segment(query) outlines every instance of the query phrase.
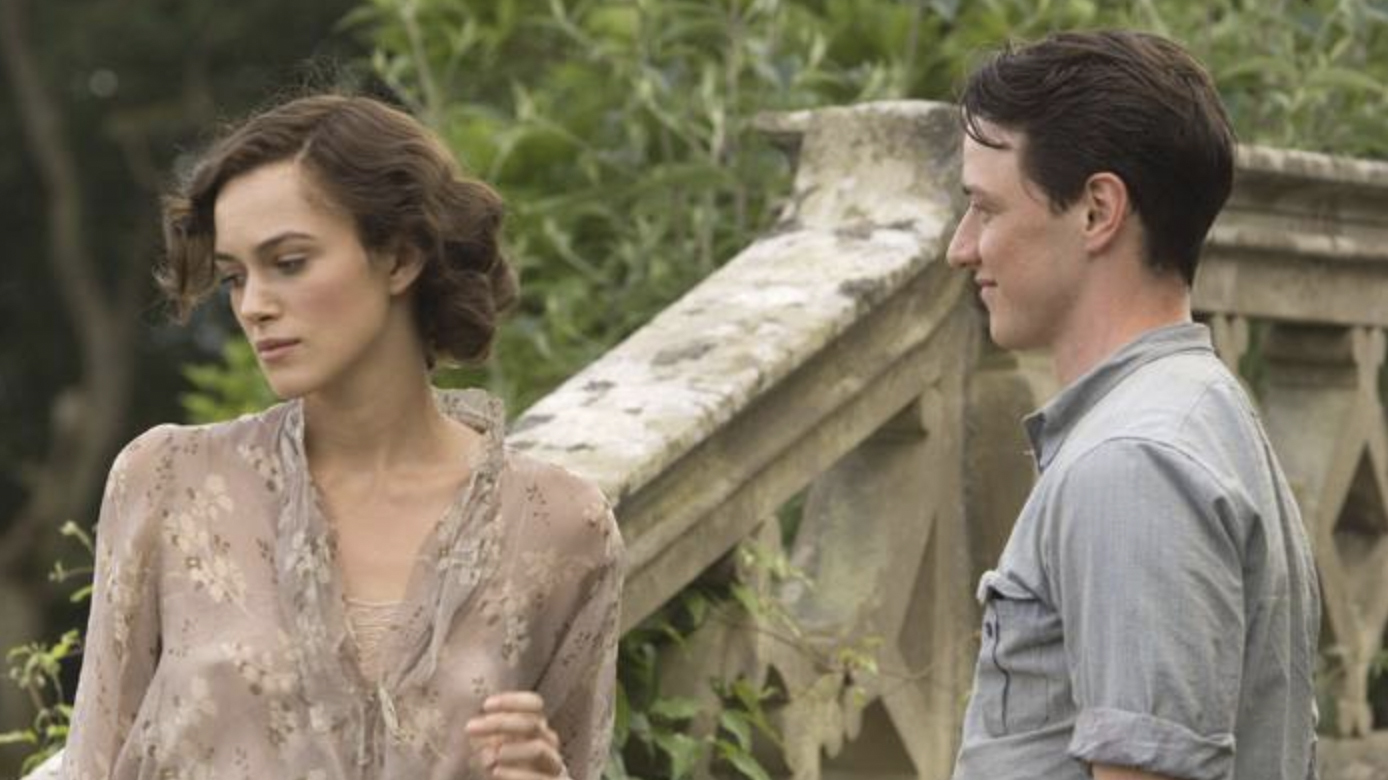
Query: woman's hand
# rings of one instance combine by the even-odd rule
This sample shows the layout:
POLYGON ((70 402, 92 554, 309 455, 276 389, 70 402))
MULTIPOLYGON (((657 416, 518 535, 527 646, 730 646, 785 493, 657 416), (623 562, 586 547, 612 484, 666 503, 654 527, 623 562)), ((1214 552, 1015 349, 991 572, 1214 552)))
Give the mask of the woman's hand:
POLYGON ((492 780, 549 780, 568 777, 560 752, 558 736, 549 727, 544 714, 544 701, 538 694, 526 691, 504 692, 487 698, 483 704, 483 714, 468 721, 465 728, 488 778, 492 780))

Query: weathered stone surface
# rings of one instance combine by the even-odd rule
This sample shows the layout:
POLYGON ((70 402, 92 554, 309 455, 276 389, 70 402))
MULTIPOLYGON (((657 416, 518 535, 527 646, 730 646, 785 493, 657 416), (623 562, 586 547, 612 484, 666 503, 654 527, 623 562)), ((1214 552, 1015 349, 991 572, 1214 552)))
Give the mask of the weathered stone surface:
POLYGON ((1322 739, 1318 747, 1321 780, 1388 780, 1388 731, 1377 731, 1362 739, 1322 739))
POLYGON ((930 263, 937 263, 958 209, 955 110, 947 105, 915 102, 877 104, 826 110, 797 118, 803 130, 794 196, 780 224, 632 336, 533 407, 521 419, 511 443, 593 479, 618 501, 640 488, 793 371, 930 263))
POLYGON ((1377 384, 1384 356, 1384 333, 1376 328, 1312 328, 1278 324, 1267 336, 1263 354, 1267 373, 1261 409, 1271 439, 1295 494, 1315 549, 1326 614, 1327 640, 1333 673, 1330 680, 1336 704, 1331 721, 1343 736, 1364 735, 1374 727, 1367 694, 1369 669, 1388 624, 1388 438, 1388 426, 1377 384))
POLYGON ((1211 233, 1195 284, 1194 305, 1201 311, 1313 323, 1388 326, 1388 228, 1388 163, 1245 145, 1238 150, 1235 190, 1211 233))
POLYGON ((975 583, 985 570, 993 568, 1010 534, 1012 526, 1028 496, 1034 481, 1035 464, 1021 420, 1046 402, 1059 389, 1048 356, 1038 353, 1018 353, 1002 351, 988 343, 969 380, 966 420, 966 473, 971 477, 966 481, 964 498, 967 512, 973 577, 975 583))

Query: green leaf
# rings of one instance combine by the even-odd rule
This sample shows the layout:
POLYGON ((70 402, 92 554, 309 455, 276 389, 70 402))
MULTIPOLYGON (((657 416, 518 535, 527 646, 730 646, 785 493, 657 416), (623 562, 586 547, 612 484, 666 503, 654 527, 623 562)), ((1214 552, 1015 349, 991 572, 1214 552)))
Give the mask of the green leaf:
POLYGON ((631 709, 625 686, 619 680, 616 686, 612 743, 618 747, 625 745, 629 736, 631 713, 631 709))
POLYGON ((683 697, 662 697, 652 703, 649 710, 652 715, 667 721, 684 722, 692 719, 702 711, 701 703, 694 699, 683 697))
POLYGON ((725 709, 720 713, 719 726, 733 736, 739 746, 744 750, 751 750, 752 730, 750 721, 743 713, 729 709, 725 709))
POLYGON ((696 589, 687 589, 682 593, 681 602, 693 628, 703 625, 707 616, 709 608, 709 600, 703 593, 696 589))
POLYGON ((704 745, 700 741, 681 733, 661 732, 654 735, 654 742, 668 758, 670 765, 669 780, 679 780, 690 776, 693 768, 697 763, 704 745))
POLYGON ((634 736, 643 741, 650 742, 654 733, 649 719, 644 712, 633 712, 629 721, 629 733, 634 736))
POLYGON ((38 744, 38 737, 32 730, 16 730, 7 732, 0 733, 0 745, 21 744, 38 744))
POLYGON ((749 615, 756 617, 761 615, 763 611, 760 601, 756 593, 749 587, 741 583, 734 583, 730 589, 730 593, 749 615))
POLYGON ((755 758, 749 753, 730 751, 724 757, 741 775, 749 780, 771 780, 767 772, 755 758))

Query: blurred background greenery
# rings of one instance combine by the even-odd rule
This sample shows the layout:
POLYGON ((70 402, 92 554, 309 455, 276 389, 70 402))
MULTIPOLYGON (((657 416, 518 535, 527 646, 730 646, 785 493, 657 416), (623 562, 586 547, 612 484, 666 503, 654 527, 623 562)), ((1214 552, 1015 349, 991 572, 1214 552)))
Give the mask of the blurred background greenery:
MULTIPOLYGON (((501 335, 496 357, 485 369, 445 372, 442 383, 489 385, 517 412, 638 326, 770 226, 788 189, 789 163, 751 127, 756 113, 891 98, 949 99, 956 82, 982 50, 1059 29, 1122 25, 1161 32, 1189 46, 1213 71, 1243 141, 1388 159, 1388 4, 1382 0, 738 0, 179 0, 0 0, 0 203, 0 567, 0 648, 58 634, 84 617, 47 573, 67 549, 58 530, 66 519, 88 527, 110 457, 130 437, 156 422, 218 419, 271 401, 222 301, 211 302, 186 329, 165 323, 149 279, 158 248, 157 196, 212 129, 286 93, 336 87, 392 95, 442 132, 467 168, 497 186, 511 204, 506 245, 523 278, 523 302, 501 335)), ((0 693, 0 731, 27 724, 25 696, 16 689, 0 693)), ((32 745, 0 752, 0 771, 7 771, 32 745)), ((58 673, 71 684, 74 662, 58 673)))

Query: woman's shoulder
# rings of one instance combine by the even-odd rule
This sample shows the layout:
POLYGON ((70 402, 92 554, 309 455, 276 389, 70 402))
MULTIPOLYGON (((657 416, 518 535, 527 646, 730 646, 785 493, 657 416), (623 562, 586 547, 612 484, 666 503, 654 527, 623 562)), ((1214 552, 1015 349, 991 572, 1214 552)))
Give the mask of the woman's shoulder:
POLYGON ((279 404, 266 410, 248 414, 226 421, 198 424, 163 423, 151 427, 127 443, 114 460, 111 473, 132 476, 151 476, 160 472, 168 472, 183 466, 206 466, 206 456, 214 457, 221 453, 232 453, 258 447, 268 447, 278 431, 288 410, 286 404, 279 404))
POLYGON ((595 482, 559 465, 508 447, 505 450, 506 469, 526 481, 544 489, 548 492, 576 497, 583 497, 606 502, 605 495, 595 482))
POLYGON ((597 484, 559 465, 508 449, 506 453, 506 470, 513 484, 512 495, 528 505, 533 515, 546 524, 548 533, 553 534, 556 541, 581 546, 600 546, 611 555, 620 554, 621 538, 610 501, 597 484))

